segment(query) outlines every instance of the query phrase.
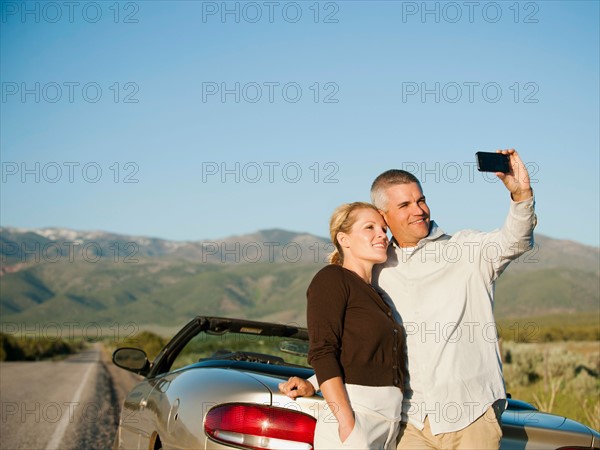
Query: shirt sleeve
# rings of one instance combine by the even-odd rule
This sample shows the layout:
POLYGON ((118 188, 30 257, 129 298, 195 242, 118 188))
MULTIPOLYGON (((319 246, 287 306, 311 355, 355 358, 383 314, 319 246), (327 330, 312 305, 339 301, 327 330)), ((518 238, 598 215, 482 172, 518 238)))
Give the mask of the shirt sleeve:
POLYGON ((493 281, 505 270, 509 263, 533 248, 534 242, 534 229, 537 224, 537 217, 535 213, 535 200, 533 196, 531 198, 518 202, 511 200, 509 211, 504 224, 501 229, 488 233, 483 233, 484 237, 480 249, 481 253, 481 257, 480 261, 483 265, 488 267, 490 280, 493 281))
POLYGON ((349 289, 344 279, 343 270, 340 266, 328 265, 315 275, 307 291, 307 319, 309 343, 308 361, 314 369, 319 384, 338 376, 344 378, 344 372, 340 362, 342 334, 349 289))
POLYGON ((316 375, 312 375, 311 377, 306 380, 314 387, 315 392, 317 392, 321 389, 320 388, 316 375))
POLYGON ((534 240, 533 231, 537 223, 537 217, 535 213, 535 200, 533 196, 530 198, 519 202, 511 201, 510 209, 503 228, 503 232, 506 243, 511 245, 507 252, 509 256, 514 255, 519 256, 532 248, 534 240), (514 243, 520 244, 515 247, 514 243))

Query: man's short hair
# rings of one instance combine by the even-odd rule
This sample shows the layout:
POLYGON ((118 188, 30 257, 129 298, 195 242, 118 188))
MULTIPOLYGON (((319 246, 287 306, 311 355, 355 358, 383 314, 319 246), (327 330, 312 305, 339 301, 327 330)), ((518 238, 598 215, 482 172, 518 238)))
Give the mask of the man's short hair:
POLYGON ((416 176, 411 173, 404 170, 396 169, 390 169, 377 176, 372 184, 370 193, 372 202, 380 211, 387 211, 388 204, 388 200, 386 192, 387 188, 395 185, 415 183, 421 187, 420 182, 416 176))

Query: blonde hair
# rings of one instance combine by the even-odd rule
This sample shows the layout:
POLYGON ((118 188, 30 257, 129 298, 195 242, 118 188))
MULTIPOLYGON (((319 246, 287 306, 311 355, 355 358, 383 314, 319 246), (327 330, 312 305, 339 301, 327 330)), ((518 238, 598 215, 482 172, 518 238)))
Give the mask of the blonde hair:
POLYGON ((344 260, 343 250, 338 241, 337 236, 339 232, 348 233, 351 231, 352 227, 356 221, 356 216, 355 212, 361 209, 371 209, 378 212, 378 209, 372 204, 365 202, 355 202, 351 203, 343 204, 336 208, 331 217, 330 222, 330 234, 331 240, 334 246, 334 250, 328 257, 329 263, 333 264, 342 265, 344 260))

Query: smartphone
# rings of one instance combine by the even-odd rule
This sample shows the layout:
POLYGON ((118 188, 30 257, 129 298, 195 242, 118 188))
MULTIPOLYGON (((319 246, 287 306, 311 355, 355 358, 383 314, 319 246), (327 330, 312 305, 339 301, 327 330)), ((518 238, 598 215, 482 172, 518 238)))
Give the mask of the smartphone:
POLYGON ((509 173, 510 171, 509 155, 501 154, 503 153, 481 152, 477 152, 476 154, 478 170, 484 172, 496 172, 509 173))

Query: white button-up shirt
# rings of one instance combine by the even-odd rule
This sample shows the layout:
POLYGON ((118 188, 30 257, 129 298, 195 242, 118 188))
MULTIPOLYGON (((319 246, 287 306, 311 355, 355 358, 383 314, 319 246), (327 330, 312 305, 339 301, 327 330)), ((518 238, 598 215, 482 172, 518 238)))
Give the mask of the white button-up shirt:
POLYGON ((492 403, 506 396, 493 309, 495 281, 512 260, 533 247, 533 230, 535 226, 534 198, 519 202, 511 202, 509 214, 502 229, 487 233, 465 230, 451 236, 445 234, 433 221, 430 234, 419 242, 412 252, 399 248, 395 242, 388 248, 388 260, 373 270, 373 284, 387 301, 394 305, 397 313, 396 319, 405 326, 407 337, 409 384, 405 392, 405 410, 411 423, 420 428, 428 415, 432 434, 456 431, 466 427, 485 412, 492 403))

